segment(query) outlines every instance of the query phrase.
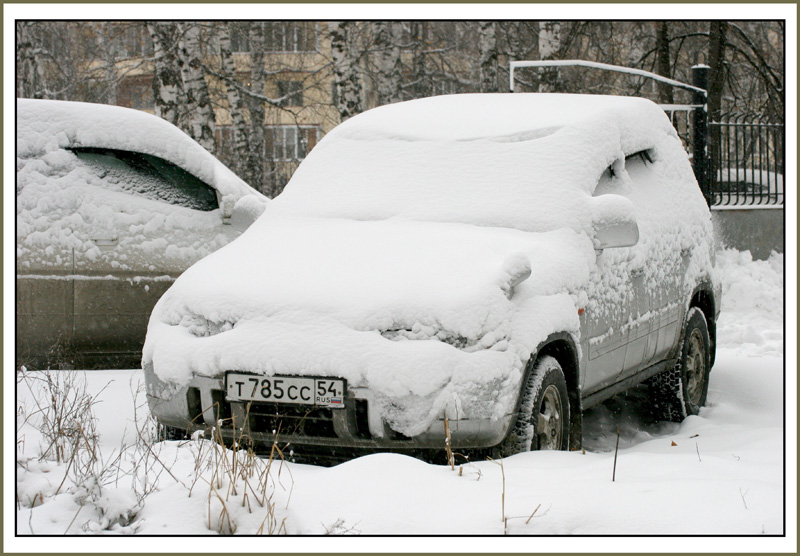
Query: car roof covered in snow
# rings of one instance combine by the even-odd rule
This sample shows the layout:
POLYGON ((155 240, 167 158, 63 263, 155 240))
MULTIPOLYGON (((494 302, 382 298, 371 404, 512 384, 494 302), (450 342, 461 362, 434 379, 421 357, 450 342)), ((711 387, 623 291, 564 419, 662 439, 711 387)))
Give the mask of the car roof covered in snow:
POLYGON ((275 204, 283 209, 310 216, 374 220, 395 218, 506 227, 529 231, 545 231, 565 227, 584 231, 590 227, 596 199, 592 199, 601 174, 615 162, 620 166, 619 179, 626 156, 648 149, 651 159, 672 166, 689 163, 667 115, 653 102, 640 98, 587 95, 545 94, 467 94, 438 96, 382 106, 354 117, 328 133, 304 160, 275 204))
POLYGON ((400 140, 445 141, 464 141, 482 139, 493 139, 511 142, 531 140, 548 135, 564 127, 579 127, 593 125, 616 126, 622 121, 628 124, 628 131, 640 137, 673 130, 668 121, 664 126, 663 111, 651 101, 642 98, 599 95, 543 94, 529 93, 505 94, 468 94, 436 96, 382 106, 365 112, 341 124, 329 135, 356 139, 393 138, 400 140), (661 125, 653 126, 653 121, 660 121, 661 125))
POLYGON ((258 194, 222 163, 186 134, 170 123, 156 116, 136 110, 122 107, 90 103, 50 100, 28 99, 17 99, 17 156, 21 158, 41 157, 48 152, 65 148, 86 147, 121 150, 148 154, 162 158, 180 167, 215 188, 223 197, 230 196, 237 198, 245 194, 258 194))

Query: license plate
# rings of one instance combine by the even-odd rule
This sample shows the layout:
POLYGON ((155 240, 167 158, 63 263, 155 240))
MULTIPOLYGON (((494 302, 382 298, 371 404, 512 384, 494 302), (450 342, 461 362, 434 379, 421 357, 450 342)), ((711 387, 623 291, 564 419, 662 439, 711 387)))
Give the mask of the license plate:
POLYGON ((344 408, 345 380, 337 379, 317 377, 266 377, 243 373, 230 372, 226 373, 226 401, 247 401, 310 405, 338 408, 344 408))

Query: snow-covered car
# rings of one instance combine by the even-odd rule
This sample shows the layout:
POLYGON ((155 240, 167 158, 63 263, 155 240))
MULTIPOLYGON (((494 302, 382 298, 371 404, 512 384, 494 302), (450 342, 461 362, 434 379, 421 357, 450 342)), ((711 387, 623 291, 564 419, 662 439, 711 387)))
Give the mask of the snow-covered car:
POLYGON ((18 99, 17 104, 16 185, 16 346, 18 363, 38 366, 71 363, 76 356, 81 363, 139 364, 148 318, 157 300, 180 273, 199 259, 233 240, 267 201, 177 127, 155 116, 126 108, 74 102, 18 99))
POLYGON ((648 379, 654 405, 663 418, 679 420, 704 406, 713 359, 720 292, 714 276, 711 217, 677 134, 661 109, 646 99, 580 95, 478 94, 435 97, 383 106, 347 120, 326 136, 302 163, 283 192, 241 237, 187 270, 156 304, 150 323, 142 357, 150 409, 169 434, 215 426, 224 438, 262 443, 289 442, 296 456, 341 455, 360 450, 444 449, 446 438, 453 450, 490 449, 502 455, 531 449, 566 449, 581 446, 581 411, 648 379))

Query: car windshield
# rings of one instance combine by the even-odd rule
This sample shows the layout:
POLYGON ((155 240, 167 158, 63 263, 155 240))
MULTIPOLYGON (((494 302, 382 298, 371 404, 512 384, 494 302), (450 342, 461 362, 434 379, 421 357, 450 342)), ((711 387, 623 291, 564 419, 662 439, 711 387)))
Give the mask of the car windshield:
POLYGON ((604 170, 623 155, 654 147, 655 143, 675 133, 660 107, 644 99, 583 95, 447 95, 382 106, 349 119, 332 131, 310 152, 274 205, 307 216, 369 220, 398 219, 512 228, 527 231, 549 231, 562 228, 588 230, 592 216, 591 197, 604 170))
POLYGON ((160 158, 146 154, 120 150, 81 147, 70 149, 83 163, 94 171, 103 181, 105 186, 150 199, 202 211, 211 211, 218 208, 216 191, 199 179, 177 166, 160 158))
POLYGON ((304 215, 362 220, 382 220, 391 218, 456 223, 544 231, 570 226, 567 215, 579 210, 608 161, 590 150, 580 160, 574 145, 578 138, 572 133, 557 132, 546 136, 503 141, 492 138, 457 141, 405 140, 392 137, 374 137, 369 140, 350 137, 338 137, 316 147, 296 172, 283 194, 276 199, 276 205, 304 215))

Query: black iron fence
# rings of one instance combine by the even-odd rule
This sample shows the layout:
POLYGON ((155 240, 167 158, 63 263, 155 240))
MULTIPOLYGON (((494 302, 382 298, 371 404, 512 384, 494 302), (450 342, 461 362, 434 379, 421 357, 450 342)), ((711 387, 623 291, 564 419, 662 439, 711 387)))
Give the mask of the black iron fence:
POLYGON ((707 148, 706 165, 695 164, 695 158, 702 150, 694 148, 698 140, 695 130, 694 115, 700 107, 691 105, 662 105, 683 143, 692 161, 699 184, 710 206, 782 206, 784 202, 784 167, 785 163, 784 122, 747 114, 730 114, 708 123, 704 145, 702 136, 700 148, 707 148))
POLYGON ((785 150, 783 121, 772 121, 752 115, 731 114, 709 123, 708 136, 708 152, 710 160, 708 180, 711 205, 733 205, 737 206, 762 205, 783 205, 784 201, 785 150))

